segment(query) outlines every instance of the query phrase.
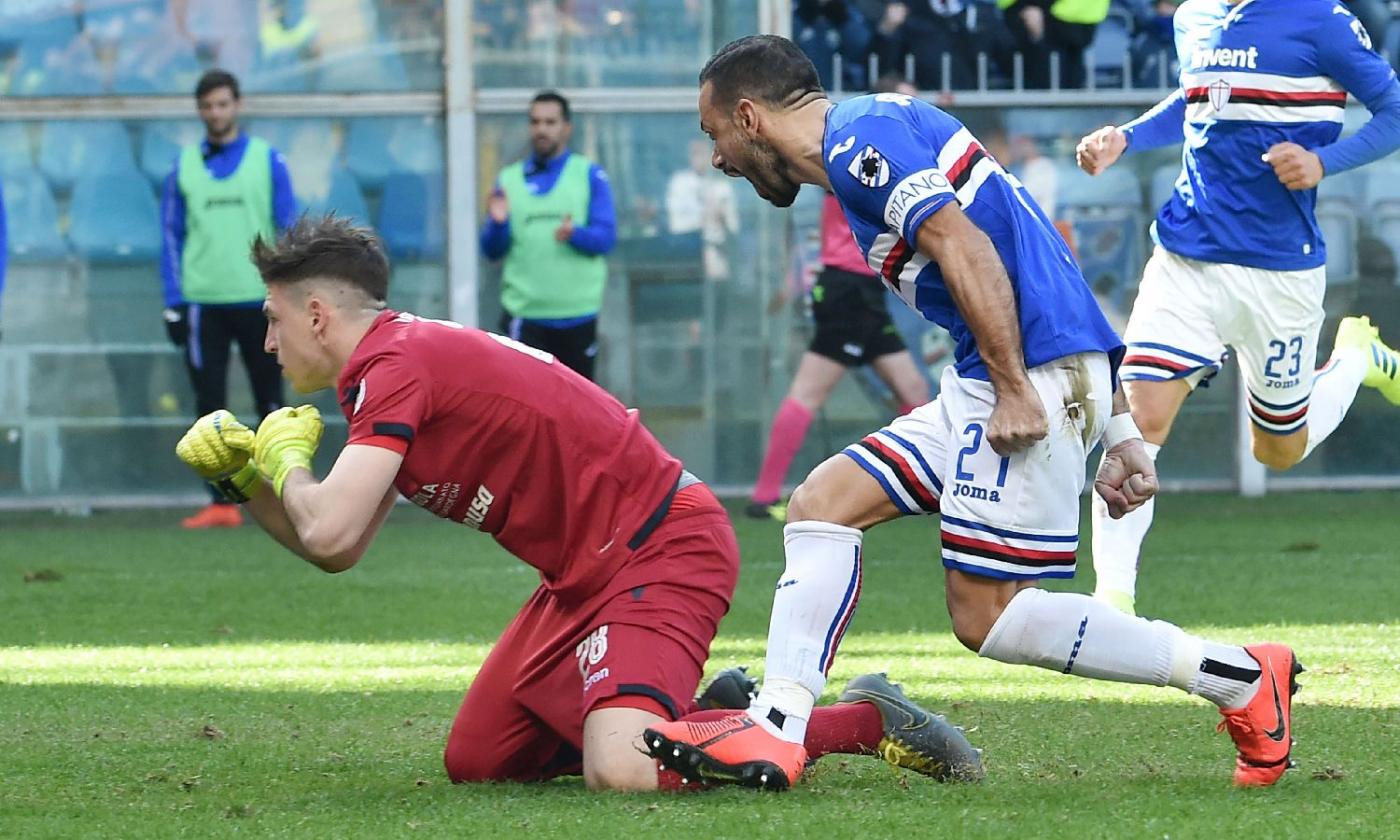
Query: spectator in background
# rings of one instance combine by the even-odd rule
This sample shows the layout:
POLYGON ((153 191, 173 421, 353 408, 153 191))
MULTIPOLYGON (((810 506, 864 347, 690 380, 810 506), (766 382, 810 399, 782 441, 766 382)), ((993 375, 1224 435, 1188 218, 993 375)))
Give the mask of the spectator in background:
POLYGON ((821 409, 848 369, 869 365, 894 394, 902 415, 929 401, 929 389, 903 339, 892 322, 886 304, 884 283, 870 270, 856 243, 843 213, 834 196, 826 194, 821 209, 821 268, 810 294, 812 314, 816 329, 808 350, 803 354, 788 391, 772 421, 766 452, 746 512, 749 517, 784 519, 785 507, 779 503, 784 480, 817 411, 821 409))
POLYGON ((727 279, 730 273, 726 251, 727 239, 738 231, 738 217, 735 194, 731 181, 712 167, 709 146, 704 140, 692 140, 689 145, 689 166, 672 174, 668 182, 665 206, 669 233, 673 235, 699 234, 705 279, 727 279))
POLYGON ((1135 32, 1131 47, 1135 84, 1142 87, 1169 86, 1178 78, 1179 66, 1176 56, 1173 20, 1176 10, 1180 4, 1177 0, 1156 0, 1150 3, 1144 1, 1133 5, 1135 32))
POLYGON ((601 167, 568 149, 572 126, 568 101, 555 91, 536 94, 529 107, 530 156, 503 169, 487 202, 487 219, 481 234, 481 249, 489 260, 503 259, 501 332, 550 354, 591 381, 594 377, 597 348, 597 322, 608 272, 605 256, 616 243, 615 211, 608 179, 601 167))
POLYGON ((1084 50, 1092 43, 1096 26, 1107 17, 1110 0, 997 0, 1014 40, 1015 48, 1024 56, 1024 87, 1032 89, 1049 88, 1054 80, 1051 68, 1053 54, 1059 57, 1058 87, 1063 88, 1082 88, 1085 83, 1084 50))
POLYGON ((944 87, 963 89, 975 87, 977 42, 973 36, 976 25, 976 4, 965 0, 910 0, 910 2, 891 2, 886 4, 876 27, 877 36, 874 50, 882 73, 904 73, 906 55, 914 58, 914 82, 920 90, 938 90, 944 87), (943 79, 943 65, 945 54, 950 65, 950 79, 943 79))
MULTIPOLYGON (((161 270, 166 308, 163 313, 170 341, 183 349, 196 400, 198 417, 226 406, 230 344, 237 342, 254 396, 255 414, 260 417, 282 405, 281 371, 274 357, 263 351, 266 323, 261 309, 266 289, 249 259, 250 244, 257 235, 267 239, 290 226, 296 215, 296 202, 285 160, 267 142, 243 133, 239 126, 240 90, 236 77, 221 70, 210 70, 200 78, 194 96, 207 133, 203 142, 183 148, 164 186, 161 205, 162 239, 161 270)), ((185 528, 235 527, 243 523, 239 508, 211 490, 212 503, 182 523, 185 528)))
POLYGON ((824 88, 830 90, 844 87, 856 90, 864 90, 867 82, 867 59, 871 42, 870 25, 853 0, 794 0, 792 25, 793 39, 814 64, 824 88), (839 85, 833 77, 834 57, 839 54, 842 59, 842 76, 839 85))

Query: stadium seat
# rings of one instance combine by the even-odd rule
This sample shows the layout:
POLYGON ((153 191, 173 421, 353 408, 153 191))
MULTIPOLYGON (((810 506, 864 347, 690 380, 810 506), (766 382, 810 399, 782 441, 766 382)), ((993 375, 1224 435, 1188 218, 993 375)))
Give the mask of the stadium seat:
POLYGON ((124 124, 113 121, 51 121, 43 124, 40 137, 38 167, 58 190, 67 190, 77 178, 84 175, 134 172, 136 168, 132 153, 130 138, 124 124))
POLYGON ((390 92, 407 90, 409 86, 407 74, 402 60, 392 45, 380 44, 325 56, 315 75, 315 90, 323 92, 390 92))
POLYGON ((1142 263, 1141 253, 1145 230, 1141 186, 1135 174, 1126 169, 1114 168, 1096 177, 1089 176, 1076 168, 1066 166, 1061 169, 1059 204, 1063 215, 1072 226, 1081 269, 1090 285, 1099 288, 1106 280, 1116 289, 1126 288, 1135 280, 1142 263))
POLYGON ((197 120, 161 120, 142 123, 138 154, 140 169, 158 190, 165 179, 172 172, 182 146, 198 142, 205 133, 197 120))
POLYGON ((65 47, 79 35, 76 0, 56 0, 56 2, 42 3, 8 2, 0 4, 0 43, 21 44, 42 50, 65 47))
POLYGON ((379 189, 391 172, 409 172, 421 174, 442 173, 444 166, 441 122, 435 118, 413 117, 361 118, 351 121, 346 142, 345 165, 366 188, 379 189))
POLYGON ((70 239, 78 255, 95 262, 135 262, 152 261, 158 256, 161 234, 158 205, 149 184, 141 174, 133 169, 129 171, 83 174, 74 185, 71 207, 70 239))
POLYGON ((17 262, 46 262, 59 260, 67 256, 68 248, 59 229, 59 216, 56 203, 48 182, 33 168, 8 173, 3 183, 7 230, 8 248, 11 259, 17 262))
POLYGON ((1370 170, 1354 169, 1324 178, 1318 185, 1317 200, 1318 206, 1334 202, 1347 204, 1358 210, 1364 205, 1371 174, 1370 170))
POLYGON ((1107 17, 1095 28, 1093 41, 1089 49, 1090 70, 1097 86, 1118 87, 1125 85, 1125 65, 1130 67, 1128 60, 1132 38, 1131 34, 1133 26, 1132 20, 1121 9, 1111 9, 1107 17))
POLYGON ((333 211, 340 216, 347 217, 358 224, 371 225, 370 214, 364 196, 354 176, 345 168, 338 168, 332 172, 327 193, 320 196, 305 196, 306 212, 312 215, 322 215, 333 211))
POLYGON ((1400 210, 1400 160, 1386 159, 1365 167, 1366 204, 1375 210, 1380 210, 1390 204, 1394 210, 1400 210))
POLYGON ((1142 209, 1142 196, 1141 185, 1136 175, 1126 168, 1114 167, 1097 176, 1090 176, 1074 166, 1062 165, 1060 171, 1058 203, 1063 207, 1130 207, 1134 209, 1142 209))
POLYGON ((1154 171, 1151 182, 1150 193, 1151 210, 1153 214, 1169 201, 1175 190, 1176 183, 1181 174, 1182 167, 1177 163, 1163 165, 1154 171))
POLYGON ((1316 213, 1319 227, 1327 248, 1326 271, 1328 284, 1347 283, 1356 280, 1356 252, 1360 223, 1356 207, 1350 203, 1339 201, 1319 202, 1316 213))
POLYGON ((0 121, 0 180, 8 179, 13 173, 29 171, 34 166, 28 124, 21 121, 0 121))
POLYGON ((436 260, 443 256, 445 249, 445 193, 443 180, 440 176, 409 173, 393 173, 384 182, 380 208, 378 230, 386 241, 391 255, 398 259, 421 260, 436 260))

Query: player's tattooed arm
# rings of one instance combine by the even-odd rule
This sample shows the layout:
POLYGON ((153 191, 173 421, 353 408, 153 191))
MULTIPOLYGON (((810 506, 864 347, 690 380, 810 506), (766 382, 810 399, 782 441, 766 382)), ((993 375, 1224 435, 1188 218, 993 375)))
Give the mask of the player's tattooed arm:
POLYGON ((931 214, 918 228, 917 250, 937 262, 954 303, 973 334, 997 396, 986 435, 996 453, 1005 456, 1028 448, 1048 434, 1048 422, 1038 393, 1030 381, 1025 365, 1017 306, 1008 275, 990 239, 966 217, 954 201, 931 214))

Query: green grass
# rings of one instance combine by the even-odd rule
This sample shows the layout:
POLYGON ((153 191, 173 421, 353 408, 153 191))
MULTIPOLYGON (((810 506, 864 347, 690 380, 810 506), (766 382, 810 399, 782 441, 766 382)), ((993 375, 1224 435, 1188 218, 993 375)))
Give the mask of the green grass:
MULTIPOLYGON (((1161 499, 1141 585, 1140 610, 1216 638, 1291 642, 1308 668, 1295 715, 1299 767, 1273 789, 1240 791, 1228 784, 1233 751, 1208 704, 1175 691, 1099 683, 984 661, 961 649, 949 634, 931 521, 904 521, 871 532, 864 599, 832 675, 833 693, 858 672, 887 669, 917 699, 969 727, 973 742, 986 748, 988 779, 978 786, 942 786, 865 758, 828 757, 796 791, 777 797, 732 790, 683 795, 590 795, 576 778, 539 785, 451 786, 440 768, 446 728, 491 642, 535 584, 534 574, 480 536, 413 511, 398 512, 360 568, 328 577, 278 549, 257 531, 183 534, 170 514, 100 514, 84 521, 9 515, 0 524, 0 837, 263 836, 677 836, 1220 837, 1245 831, 1304 837, 1384 834, 1400 823, 1400 539, 1399 494, 1329 494, 1247 500, 1220 496, 1177 496, 1161 499), (46 571, 62 579, 25 581, 46 571)), ((710 672, 737 662, 760 667, 773 581, 782 566, 779 526, 742 521, 744 568, 736 603, 715 644, 710 672)))

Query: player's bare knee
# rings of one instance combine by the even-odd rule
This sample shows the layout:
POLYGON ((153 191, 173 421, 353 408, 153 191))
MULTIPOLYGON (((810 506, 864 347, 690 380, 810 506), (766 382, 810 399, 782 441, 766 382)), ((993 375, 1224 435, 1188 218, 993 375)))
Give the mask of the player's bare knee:
POLYGON ((584 778, 586 787, 593 791, 648 791, 657 789, 658 776, 654 761, 628 745, 602 750, 596 755, 584 755, 584 778))
POLYGON ((1271 469, 1278 471, 1288 470, 1300 461, 1305 450, 1306 438, 1294 439, 1298 436, 1276 437, 1267 437, 1257 434, 1252 441, 1253 456, 1258 462, 1271 469))

